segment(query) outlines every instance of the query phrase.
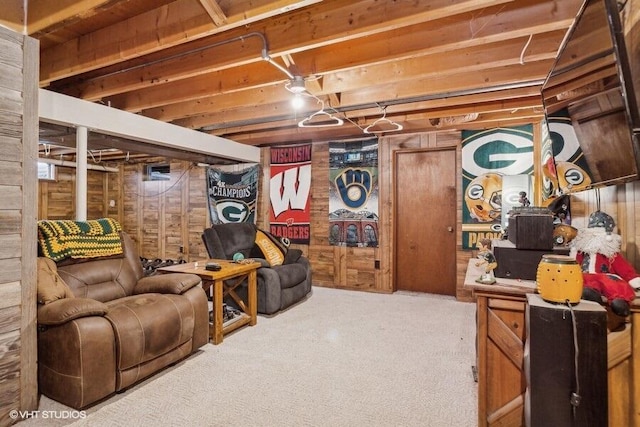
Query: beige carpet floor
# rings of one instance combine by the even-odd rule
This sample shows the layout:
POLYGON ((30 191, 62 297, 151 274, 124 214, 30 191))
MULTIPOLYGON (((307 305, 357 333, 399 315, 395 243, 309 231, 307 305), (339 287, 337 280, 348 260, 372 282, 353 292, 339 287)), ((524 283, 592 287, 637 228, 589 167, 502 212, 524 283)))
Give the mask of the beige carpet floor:
POLYGON ((226 337, 220 346, 206 345, 196 354, 133 388, 79 414, 45 397, 41 398, 39 411, 54 411, 49 417, 22 421, 17 425, 58 426, 292 426, 353 427, 370 426, 470 427, 477 425, 477 386, 472 377, 472 367, 475 363, 475 304, 457 302, 451 297, 412 293, 378 294, 314 287, 313 293, 307 300, 276 316, 259 318, 257 326, 243 328, 226 337), (85 418, 72 419, 80 414, 85 418))

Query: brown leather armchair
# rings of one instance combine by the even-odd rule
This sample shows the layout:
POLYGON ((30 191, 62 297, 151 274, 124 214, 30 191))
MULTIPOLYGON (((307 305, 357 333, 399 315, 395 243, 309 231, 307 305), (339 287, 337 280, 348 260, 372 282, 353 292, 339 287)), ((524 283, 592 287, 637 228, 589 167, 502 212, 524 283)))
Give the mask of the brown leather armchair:
POLYGON ((71 290, 73 297, 57 299, 44 304, 38 304, 38 366, 39 388, 41 393, 68 406, 78 409, 86 407, 114 393, 122 390, 189 355, 208 342, 209 332, 207 299, 197 275, 174 273, 144 277, 141 263, 131 238, 121 232, 124 256, 93 260, 61 262, 56 266, 58 275, 71 290))

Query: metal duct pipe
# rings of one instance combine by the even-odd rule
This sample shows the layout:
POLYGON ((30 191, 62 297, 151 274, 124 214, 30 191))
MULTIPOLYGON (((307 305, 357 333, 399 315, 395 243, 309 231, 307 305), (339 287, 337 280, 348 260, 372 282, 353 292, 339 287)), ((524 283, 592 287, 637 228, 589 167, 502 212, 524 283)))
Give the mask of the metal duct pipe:
MULTIPOLYGON (((47 158, 38 158, 37 162, 43 163, 52 164, 65 167, 71 167, 76 168, 79 166, 76 162, 60 160, 61 159, 47 158)), ((117 173, 120 170, 116 167, 112 167, 100 165, 92 164, 87 164, 85 169, 97 170, 97 171, 117 173)))

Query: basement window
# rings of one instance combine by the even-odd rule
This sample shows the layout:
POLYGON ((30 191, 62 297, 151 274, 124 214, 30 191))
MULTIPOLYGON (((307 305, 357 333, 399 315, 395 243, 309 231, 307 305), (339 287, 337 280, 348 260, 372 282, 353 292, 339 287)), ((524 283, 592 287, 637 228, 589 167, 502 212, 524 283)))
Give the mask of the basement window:
POLYGON ((170 180, 170 164, 150 164, 146 166, 144 177, 144 181, 156 181, 160 180, 162 181, 166 181, 170 180))
POLYGON ((38 179, 40 180, 55 181, 55 166, 56 165, 42 162, 37 162, 37 171, 38 179))

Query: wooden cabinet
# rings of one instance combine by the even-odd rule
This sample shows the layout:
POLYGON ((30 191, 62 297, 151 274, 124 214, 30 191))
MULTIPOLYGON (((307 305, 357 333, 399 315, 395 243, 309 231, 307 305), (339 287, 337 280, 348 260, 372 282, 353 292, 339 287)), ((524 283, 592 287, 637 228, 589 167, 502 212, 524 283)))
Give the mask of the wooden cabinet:
MULTIPOLYGON (((477 260, 473 259, 469 262, 464 288, 472 291, 476 297, 477 311, 477 358, 478 380, 478 426, 506 426, 511 427, 524 426, 524 404, 526 385, 524 369, 524 349, 526 337, 525 316, 527 293, 535 292, 535 282, 503 279, 492 285, 486 285, 475 282, 483 271, 474 266, 477 260)), ((608 333, 608 424, 612 427, 623 426, 640 427, 640 396, 640 358, 632 356, 640 353, 640 299, 635 300, 630 321, 622 331, 608 333)))

